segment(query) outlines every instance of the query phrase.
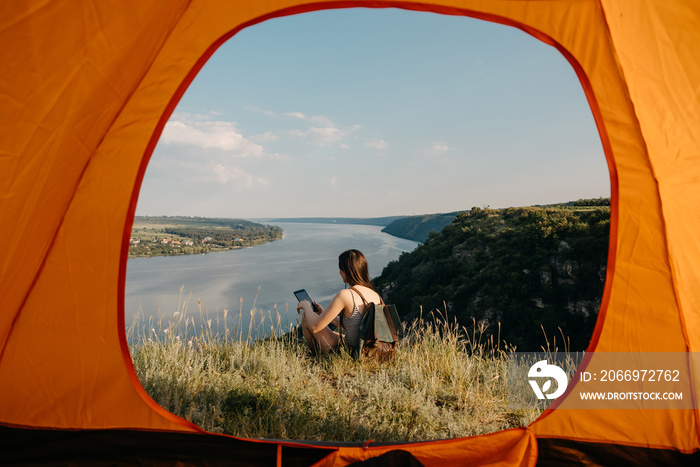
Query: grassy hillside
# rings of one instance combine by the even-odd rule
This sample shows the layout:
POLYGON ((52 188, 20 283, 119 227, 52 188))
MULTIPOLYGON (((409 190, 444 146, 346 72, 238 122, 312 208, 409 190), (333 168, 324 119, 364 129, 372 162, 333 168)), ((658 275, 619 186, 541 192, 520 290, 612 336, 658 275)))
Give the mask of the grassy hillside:
POLYGON ((396 261, 389 264, 374 282, 387 302, 396 304, 404 319, 410 320, 428 311, 438 309, 467 326, 475 323, 487 326, 490 331, 520 350, 538 350, 547 344, 545 332, 551 342, 555 336, 560 344, 564 335, 573 349, 584 349, 588 344, 596 319, 603 291, 606 270, 609 229, 609 206, 600 206, 606 200, 594 200, 581 206, 529 207, 496 210, 475 208, 461 214, 439 234, 431 233, 428 240, 411 253, 405 253, 396 261))
POLYGON ((379 364, 374 360, 355 361, 345 352, 325 357, 312 356, 299 333, 281 330, 274 316, 261 316, 260 310, 250 310, 258 327, 269 331, 272 322, 273 335, 267 339, 255 341, 249 338, 252 329, 229 328, 225 334, 214 338, 210 322, 202 327, 195 337, 187 337, 191 317, 181 308, 170 321, 162 326, 152 323, 131 329, 129 333, 130 348, 136 372, 145 390, 161 406, 209 431, 256 438, 363 442, 370 439, 380 442, 416 441, 477 435, 530 424, 542 411, 537 408, 513 410, 508 408, 508 364, 505 349, 480 340, 480 335, 468 335, 456 326, 442 321, 420 327, 410 327, 393 361, 379 364))

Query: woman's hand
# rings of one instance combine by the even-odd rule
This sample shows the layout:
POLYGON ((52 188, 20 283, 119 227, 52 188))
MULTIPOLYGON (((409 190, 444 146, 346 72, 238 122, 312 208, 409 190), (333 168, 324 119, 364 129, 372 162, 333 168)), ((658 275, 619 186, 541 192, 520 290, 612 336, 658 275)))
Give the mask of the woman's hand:
POLYGON ((297 311, 298 313, 303 311, 308 312, 312 311, 318 315, 322 314, 324 310, 322 306, 315 301, 313 303, 313 307, 308 300, 303 300, 297 304, 297 311))
POLYGON ((307 300, 304 300, 297 303, 297 312, 310 312, 312 311, 312 307, 311 303, 307 300))

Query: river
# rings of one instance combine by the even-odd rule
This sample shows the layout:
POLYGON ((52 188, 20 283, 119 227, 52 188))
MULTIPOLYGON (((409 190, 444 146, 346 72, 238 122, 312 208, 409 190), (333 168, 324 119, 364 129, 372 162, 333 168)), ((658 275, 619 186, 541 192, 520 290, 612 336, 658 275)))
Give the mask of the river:
POLYGON ((159 326, 145 323, 161 321, 161 329, 171 321, 178 321, 184 316, 194 320, 198 330, 201 323, 211 320, 214 333, 239 329, 245 338, 250 328, 254 337, 269 334, 271 324, 275 330, 286 329, 297 322, 296 301, 292 291, 303 288, 324 307, 343 284, 338 272, 337 258, 342 251, 352 248, 360 249, 368 259, 370 276, 376 277, 389 262, 397 259, 401 253, 414 250, 418 243, 380 232, 382 227, 351 224, 327 224, 273 223, 285 230, 283 239, 259 246, 216 253, 129 259, 127 266, 125 306, 125 320, 128 328, 136 320, 137 325, 145 329, 159 326), (251 314, 255 316, 251 324, 251 314))

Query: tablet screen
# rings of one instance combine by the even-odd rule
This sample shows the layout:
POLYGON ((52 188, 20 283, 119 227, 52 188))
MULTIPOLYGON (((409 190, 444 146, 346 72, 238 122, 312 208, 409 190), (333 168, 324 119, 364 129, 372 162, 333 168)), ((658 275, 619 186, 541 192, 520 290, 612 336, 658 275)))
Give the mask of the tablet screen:
POLYGON ((299 302, 305 300, 306 300, 313 305, 313 301, 308 294, 305 289, 301 289, 294 292, 294 294, 299 302))

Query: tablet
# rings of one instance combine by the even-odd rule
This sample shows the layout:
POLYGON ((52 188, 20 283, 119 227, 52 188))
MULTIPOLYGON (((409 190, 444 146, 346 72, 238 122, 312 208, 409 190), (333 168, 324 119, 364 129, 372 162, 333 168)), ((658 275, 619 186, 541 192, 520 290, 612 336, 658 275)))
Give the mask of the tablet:
POLYGON ((299 302, 306 300, 311 304, 313 312, 320 313, 320 311, 317 307, 314 302, 304 288, 293 292, 299 302))
POLYGON ((313 306, 313 301, 308 294, 305 289, 301 289, 293 292, 295 296, 299 302, 306 300, 313 306))

